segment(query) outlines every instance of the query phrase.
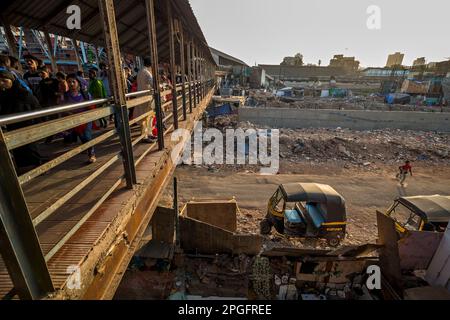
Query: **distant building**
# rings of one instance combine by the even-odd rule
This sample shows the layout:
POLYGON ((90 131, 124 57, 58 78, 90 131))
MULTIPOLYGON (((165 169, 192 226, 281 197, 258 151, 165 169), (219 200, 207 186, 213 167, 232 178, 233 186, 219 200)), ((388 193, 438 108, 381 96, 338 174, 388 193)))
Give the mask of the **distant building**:
POLYGON ((414 60, 413 65, 413 67, 422 66, 424 66, 426 64, 426 60, 425 57, 419 57, 421 58, 416 58, 418 59, 414 60))
POLYGON ((366 77, 372 77, 376 78, 381 77, 381 78, 394 76, 395 77, 407 77, 410 72, 411 71, 406 69, 404 70, 395 70, 391 68, 387 68, 369 67, 371 68, 367 68, 362 71, 362 75, 366 77))
POLYGON ((213 58, 218 66, 223 67, 232 67, 236 66, 249 67, 245 62, 239 59, 215 49, 210 47, 211 55, 212 53, 213 58))
POLYGON ((355 61, 355 57, 344 57, 344 55, 335 55, 330 61, 329 67, 335 67, 342 68, 349 71, 353 72, 357 72, 360 64, 360 62, 356 60, 355 61))
POLYGON ((397 53, 391 54, 388 57, 388 59, 386 65, 387 68, 391 68, 390 67, 402 65, 404 57, 404 54, 399 52, 395 52, 397 53))
POLYGON ((248 83, 249 78, 251 74, 251 68, 243 61, 230 55, 210 47, 210 51, 214 60, 218 66, 216 71, 216 75, 222 80, 226 81, 230 84, 238 85, 236 84, 244 85, 248 83))
POLYGON ((272 65, 265 65, 261 64, 258 66, 266 71, 266 74, 278 80, 287 81, 298 81, 321 80, 330 80, 331 77, 335 77, 339 78, 344 77, 354 76, 355 73, 348 70, 342 67, 334 67, 312 66, 294 66, 272 65))

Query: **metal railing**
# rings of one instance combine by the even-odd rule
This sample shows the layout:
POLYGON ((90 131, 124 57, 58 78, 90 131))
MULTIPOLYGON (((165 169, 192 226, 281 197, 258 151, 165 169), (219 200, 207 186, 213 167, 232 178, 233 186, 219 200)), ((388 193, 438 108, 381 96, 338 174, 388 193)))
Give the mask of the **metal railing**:
MULTIPOLYGON (((128 120, 128 112, 125 120, 120 118, 124 116, 119 107, 112 105, 112 98, 93 100, 75 104, 52 107, 34 111, 15 114, 0 117, 0 156, 11 161, 0 161, 0 168, 6 174, 0 174, 13 186, 11 198, 20 199, 26 203, 22 188, 25 184, 57 167, 85 151, 107 140, 118 137, 122 139, 131 138, 130 125, 136 124, 153 114, 154 99, 152 90, 126 94, 127 102, 126 109, 129 110, 144 105, 148 105, 148 111, 132 120, 128 120), (80 145, 17 177, 9 152, 15 149, 28 144, 37 142, 64 131, 70 130, 78 126, 111 116, 116 115, 115 127, 105 131, 88 142, 80 145), (3 132, 1 127, 58 114, 63 116, 57 119, 46 121, 15 130, 3 132), (101 105, 101 107, 73 114, 66 114, 80 109, 101 105)), ((119 160, 123 159, 125 150, 111 153, 109 158, 72 189, 32 219, 32 228, 37 226, 48 218, 119 160)), ((125 174, 118 177, 104 195, 97 199, 95 204, 50 250, 44 257, 47 263, 58 251, 91 216, 121 183, 125 177, 125 174)), ((189 102, 204 98, 206 93, 202 88, 213 88, 214 82, 212 79, 203 83, 195 81, 186 84, 184 88, 184 95, 189 97, 189 102)), ((128 156, 134 160, 136 166, 159 144, 155 141, 136 160, 132 150, 128 156)), ((182 85, 176 85, 178 104, 182 97, 183 89, 182 85)), ((140 135, 130 142, 134 148, 146 135, 140 135)), ((188 109, 187 99, 176 108, 177 111, 188 109)), ((163 124, 168 124, 175 114, 171 114, 163 119, 163 124)), ((166 134, 175 128, 172 123, 163 133, 166 134)), ((172 90, 161 91, 161 96, 171 94, 172 90)), ((4 212, 9 218, 16 212, 4 212)), ((172 100, 163 105, 172 106, 172 100)), ((25 205, 21 210, 29 212, 25 205)), ((182 115, 177 119, 182 120, 182 115)))

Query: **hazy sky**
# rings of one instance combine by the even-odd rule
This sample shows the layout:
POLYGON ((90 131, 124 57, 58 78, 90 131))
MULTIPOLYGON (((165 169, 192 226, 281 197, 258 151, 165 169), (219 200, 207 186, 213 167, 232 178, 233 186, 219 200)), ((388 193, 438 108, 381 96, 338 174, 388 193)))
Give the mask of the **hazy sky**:
POLYGON ((450 56, 450 0, 268 0, 189 0, 192 6, 209 45, 245 61, 250 65, 259 64, 279 64, 285 56, 291 56, 298 52, 303 53, 305 63, 317 63, 320 58, 323 65, 327 65, 334 54, 342 53, 348 56, 355 56, 363 66, 385 66, 388 54, 398 51, 405 53, 404 64, 411 65, 415 58, 425 56, 428 62, 441 61, 450 56), (366 12, 369 5, 376 5, 380 8, 381 30, 368 30, 367 21, 370 15, 366 12))

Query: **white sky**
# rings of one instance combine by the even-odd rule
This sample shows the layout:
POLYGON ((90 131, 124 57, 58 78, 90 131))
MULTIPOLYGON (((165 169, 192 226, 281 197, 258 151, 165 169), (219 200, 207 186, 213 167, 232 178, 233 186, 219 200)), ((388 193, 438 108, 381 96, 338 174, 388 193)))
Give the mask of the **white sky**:
POLYGON ((450 0, 264 0, 189 0, 210 46, 243 60, 250 65, 259 64, 279 64, 285 56, 291 56, 298 52, 303 53, 305 63, 317 63, 320 58, 323 65, 327 65, 334 54, 344 54, 348 56, 354 56, 360 61, 362 66, 385 66, 388 54, 400 51, 406 54, 403 64, 410 65, 415 58, 425 56, 428 62, 441 61, 450 56, 450 0), (369 30, 366 23, 369 17, 365 10, 371 5, 377 5, 381 10, 381 30, 369 30))

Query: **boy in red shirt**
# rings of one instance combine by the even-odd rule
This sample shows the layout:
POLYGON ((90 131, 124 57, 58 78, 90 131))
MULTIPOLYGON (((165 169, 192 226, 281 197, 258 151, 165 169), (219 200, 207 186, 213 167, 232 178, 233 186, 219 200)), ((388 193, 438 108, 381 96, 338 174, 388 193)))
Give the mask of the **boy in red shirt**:
POLYGON ((399 179, 401 186, 404 186, 404 183, 406 179, 408 173, 412 176, 413 176, 411 163, 410 161, 406 161, 404 165, 399 167, 399 171, 400 171, 397 175, 397 179, 399 179))

